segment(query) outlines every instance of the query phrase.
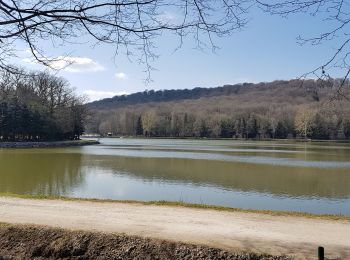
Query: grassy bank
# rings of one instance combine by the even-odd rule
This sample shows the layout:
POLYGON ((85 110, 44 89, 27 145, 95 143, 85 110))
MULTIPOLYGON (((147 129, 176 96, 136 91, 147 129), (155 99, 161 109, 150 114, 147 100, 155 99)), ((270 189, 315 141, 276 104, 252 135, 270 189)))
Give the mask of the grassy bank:
POLYGON ((211 205, 201 204, 197 204, 181 202, 169 201, 146 201, 124 200, 99 199, 89 198, 76 198, 60 196, 50 196, 42 195, 22 194, 4 193, 0 193, 0 197, 7 197, 27 199, 48 200, 78 201, 84 201, 102 203, 123 203, 144 205, 157 206, 166 206, 187 208, 209 210, 213 210, 229 212, 240 212, 247 213, 264 214, 274 216, 284 216, 301 217, 321 219, 332 220, 350 221, 350 217, 342 215, 319 214, 313 214, 304 212, 286 211, 261 210, 253 209, 232 208, 228 207, 211 205))
POLYGON ((12 148, 55 148, 64 147, 79 146, 92 145, 99 144, 99 142, 94 140, 70 140, 66 141, 52 141, 32 142, 0 142, 0 147, 1 149, 12 148))

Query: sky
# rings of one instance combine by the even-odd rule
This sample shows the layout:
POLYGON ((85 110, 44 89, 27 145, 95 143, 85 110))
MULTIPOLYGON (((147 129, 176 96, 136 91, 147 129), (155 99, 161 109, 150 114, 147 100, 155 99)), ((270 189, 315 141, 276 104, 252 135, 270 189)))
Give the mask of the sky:
MULTIPOLYGON (((65 46, 63 50, 52 48, 52 53, 58 56, 62 55, 62 51, 70 54, 65 59, 74 63, 57 72, 58 75, 66 78, 79 94, 86 95, 90 101, 123 94, 128 94, 145 90, 178 89, 201 87, 216 87, 221 85, 248 82, 264 82, 276 80, 286 80, 295 78, 314 69, 331 57, 338 44, 337 40, 327 42, 321 45, 314 46, 297 44, 298 35, 309 37, 316 36, 330 25, 316 17, 305 14, 301 14, 284 18, 267 14, 259 10, 253 10, 248 16, 250 20, 244 29, 226 38, 214 39, 216 45, 220 47, 214 54, 211 49, 199 50, 195 48, 195 42, 191 39, 186 39, 181 49, 174 51, 178 46, 178 39, 166 34, 158 38, 156 52, 159 56, 151 65, 156 69, 151 72, 152 82, 146 83, 145 66, 138 63, 135 57, 129 58, 122 53, 116 56, 114 46, 106 45, 91 46, 87 39, 79 44, 65 46)), ((41 69, 41 65, 31 62, 28 52, 23 45, 23 50, 19 55, 19 63, 23 66, 33 69, 41 69)), ((57 63, 57 68, 64 68, 65 62, 57 63)))

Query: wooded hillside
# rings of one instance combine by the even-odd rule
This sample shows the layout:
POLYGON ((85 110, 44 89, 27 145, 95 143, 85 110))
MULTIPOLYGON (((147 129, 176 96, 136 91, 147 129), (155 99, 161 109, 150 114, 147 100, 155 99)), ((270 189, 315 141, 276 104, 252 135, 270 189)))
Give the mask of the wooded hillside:
MULTIPOLYGON (((91 133, 136 136, 179 137, 250 138, 289 138, 302 137, 321 139, 342 139, 350 137, 350 112, 348 101, 337 99, 337 92, 340 82, 334 79, 328 82, 311 80, 293 80, 289 81, 276 81, 268 83, 227 85, 215 88, 199 88, 180 90, 146 91, 124 96, 119 96, 90 103, 91 114, 86 130, 91 133)), ((348 85, 341 89, 348 94, 348 85)))

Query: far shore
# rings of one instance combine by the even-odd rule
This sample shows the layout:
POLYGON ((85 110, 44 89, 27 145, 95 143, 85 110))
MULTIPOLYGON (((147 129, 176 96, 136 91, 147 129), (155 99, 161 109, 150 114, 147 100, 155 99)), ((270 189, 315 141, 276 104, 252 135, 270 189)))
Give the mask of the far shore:
POLYGON ((283 139, 263 138, 225 138, 203 137, 174 137, 168 136, 164 137, 158 136, 117 136, 91 136, 87 135, 86 137, 84 136, 81 138, 94 138, 99 139, 99 138, 128 139, 143 139, 147 140, 147 139, 151 140, 153 139, 157 140, 158 139, 181 140, 211 140, 220 141, 220 140, 227 141, 251 141, 256 142, 254 141, 275 142, 289 142, 312 143, 322 142, 339 143, 350 143, 350 139, 314 139, 306 138, 308 139, 300 138, 287 138, 283 139))
POLYGON ((349 259, 350 255, 350 225, 348 220, 340 219, 309 218, 304 216, 282 215, 276 215, 239 211, 223 211, 212 208, 204 209, 164 203, 162 206, 155 204, 107 202, 76 200, 59 200, 49 199, 43 200, 4 196, 0 195, 0 222, 16 225, 20 224, 41 225, 53 228, 109 233, 163 240, 179 243, 192 244, 222 249, 231 252, 249 252, 257 254, 284 255, 297 259, 316 259, 318 246, 323 246, 326 252, 326 256, 337 259, 349 259))
POLYGON ((95 140, 87 140, 83 139, 85 140, 76 140, 56 141, 45 141, 25 142, 1 142, 0 140, 0 149, 15 148, 53 148, 66 147, 77 146, 94 145, 99 144, 99 142, 95 140))

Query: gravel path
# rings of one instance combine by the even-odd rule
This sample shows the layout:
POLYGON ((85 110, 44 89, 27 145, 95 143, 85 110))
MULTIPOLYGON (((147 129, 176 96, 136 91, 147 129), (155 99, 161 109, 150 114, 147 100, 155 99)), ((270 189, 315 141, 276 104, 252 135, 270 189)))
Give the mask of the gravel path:
POLYGON ((288 254, 300 259, 312 259, 316 257, 317 247, 321 245, 325 247, 327 257, 332 258, 350 259, 350 222, 345 220, 332 220, 291 216, 274 216, 266 214, 237 212, 229 212, 206 209, 201 209, 167 206, 144 205, 135 203, 102 202, 24 199, 7 197, 0 197, 0 221, 15 224, 35 224, 77 230, 109 232, 174 241, 204 245, 232 251, 240 251, 245 250, 257 253, 265 253, 273 255, 288 254))

